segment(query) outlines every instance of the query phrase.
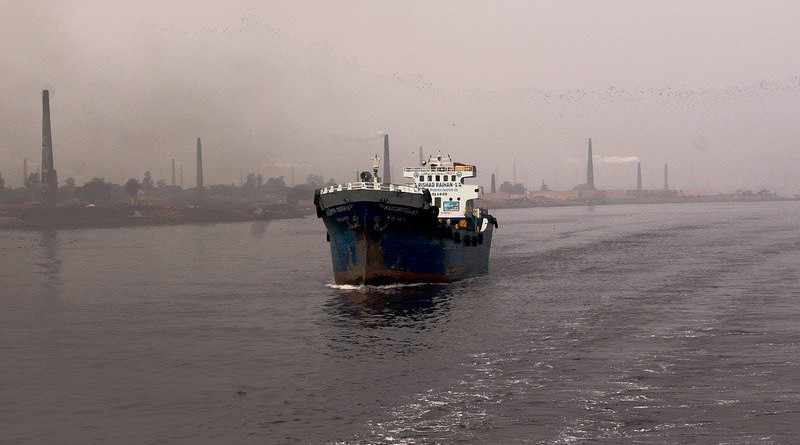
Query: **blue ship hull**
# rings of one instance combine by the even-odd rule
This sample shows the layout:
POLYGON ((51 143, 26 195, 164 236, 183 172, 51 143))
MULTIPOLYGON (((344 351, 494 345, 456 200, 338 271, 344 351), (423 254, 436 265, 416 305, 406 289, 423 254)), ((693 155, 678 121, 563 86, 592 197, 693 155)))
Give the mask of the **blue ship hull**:
POLYGON ((318 215, 323 219, 328 233, 336 284, 373 285, 403 283, 450 282, 486 273, 489 267, 489 257, 493 227, 485 218, 467 218, 460 220, 441 220, 437 218, 438 209, 405 196, 398 199, 399 194, 379 191, 361 191, 360 195, 336 199, 327 198, 327 202, 317 204, 318 215), (453 224, 462 221, 462 227, 453 224))

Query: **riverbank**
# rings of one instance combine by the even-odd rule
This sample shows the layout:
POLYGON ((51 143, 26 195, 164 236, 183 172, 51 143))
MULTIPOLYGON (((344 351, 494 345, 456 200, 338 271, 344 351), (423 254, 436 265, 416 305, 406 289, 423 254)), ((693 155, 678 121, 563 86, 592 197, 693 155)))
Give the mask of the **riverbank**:
POLYGON ((511 195, 501 198, 495 196, 490 199, 482 199, 480 204, 492 209, 531 208, 536 207, 568 207, 594 205, 659 204, 702 203, 731 203, 764 202, 798 201, 798 198, 791 198, 774 195, 761 196, 756 195, 725 194, 701 196, 691 196, 675 195, 662 197, 636 196, 623 198, 609 197, 599 194, 586 197, 571 199, 566 199, 559 197, 536 195, 511 195))
POLYGON ((169 225, 215 223, 300 218, 310 213, 306 209, 293 207, 288 205, 274 205, 256 208, 240 208, 208 207, 199 205, 172 206, 115 204, 110 206, 81 206, 59 207, 49 209, 41 208, 13 208, 0 210, 0 228, 27 229, 58 229, 169 225))

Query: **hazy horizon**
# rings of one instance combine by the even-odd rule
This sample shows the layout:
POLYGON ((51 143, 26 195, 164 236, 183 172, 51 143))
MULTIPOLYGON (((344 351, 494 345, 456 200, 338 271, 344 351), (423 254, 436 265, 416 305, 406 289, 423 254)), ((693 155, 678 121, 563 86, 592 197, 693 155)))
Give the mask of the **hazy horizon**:
POLYGON ((800 16, 800 4, 785 2, 671 2, 657 5, 632 1, 463 3, 459 2, 250 2, 142 1, 120 5, 96 1, 40 2, 0 0, 0 49, 4 55, 0 70, 0 171, 9 186, 19 186, 24 156, 33 172, 41 153, 41 89, 50 89, 56 170, 61 184, 69 176, 82 183, 96 176, 120 183, 149 169, 156 178, 169 178, 171 157, 184 166, 184 184, 194 186, 195 137, 203 137, 205 184, 238 183, 240 171, 289 178, 292 164, 299 183, 309 172, 350 182, 358 169, 369 168, 369 156, 382 151, 382 134, 389 133, 394 177, 403 165, 414 165, 420 145, 428 153, 439 149, 479 168, 481 184, 489 184, 489 172, 498 172, 498 181, 511 180, 514 160, 517 180, 535 190, 543 180, 553 189, 568 189, 585 180, 587 138, 592 137, 597 188, 635 188, 637 160, 642 162, 644 188, 661 188, 664 163, 669 164, 671 188, 724 191, 767 188, 785 194, 800 193, 800 138, 796 121, 800 113, 800 44, 794 27, 800 16))

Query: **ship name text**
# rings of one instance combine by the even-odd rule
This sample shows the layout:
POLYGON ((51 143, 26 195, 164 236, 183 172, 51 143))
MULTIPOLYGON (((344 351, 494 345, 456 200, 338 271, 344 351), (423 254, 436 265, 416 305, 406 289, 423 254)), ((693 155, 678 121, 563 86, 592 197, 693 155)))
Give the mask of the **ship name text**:
POLYGON ((342 206, 338 206, 331 208, 326 209, 326 214, 329 216, 339 213, 347 211, 351 211, 354 207, 351 205, 340 205, 342 206))
POLYGON ((412 209, 405 207, 392 205, 380 204, 380 207, 384 210, 393 212, 404 213, 412 215, 418 214, 418 209, 412 209))

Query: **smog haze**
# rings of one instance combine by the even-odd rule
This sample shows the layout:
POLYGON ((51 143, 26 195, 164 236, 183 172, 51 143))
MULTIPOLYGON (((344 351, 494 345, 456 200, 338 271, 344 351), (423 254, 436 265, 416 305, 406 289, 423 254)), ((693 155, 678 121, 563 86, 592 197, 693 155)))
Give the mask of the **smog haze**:
POLYGON ((0 171, 10 185, 20 186, 24 156, 34 168, 41 154, 41 90, 50 89, 55 160, 60 181, 73 176, 79 184, 98 176, 119 183, 150 170, 158 178, 167 178, 172 157, 186 169, 187 184, 193 183, 195 137, 203 137, 206 183, 235 183, 241 171, 290 178, 293 166, 297 183, 311 173, 342 181, 354 180, 356 170, 369 167, 368 157, 382 150, 384 133, 390 134, 393 171, 415 163, 420 145, 427 153, 440 149, 483 170, 480 181, 488 185, 488 171, 497 172, 499 181, 510 180, 515 162, 517 180, 532 188, 545 181, 554 189, 568 189, 584 181, 587 139, 592 137, 598 188, 634 188, 637 162, 641 161, 645 188, 660 188, 664 163, 669 165, 671 186, 681 189, 735 190, 768 188, 783 194, 800 193, 800 41, 795 27, 800 15, 799 3, 774 1, 640 2, 636 1, 498 2, 348 1, 326 2, 87 1, 59 2, 1 0, 0 5, 0 171))

